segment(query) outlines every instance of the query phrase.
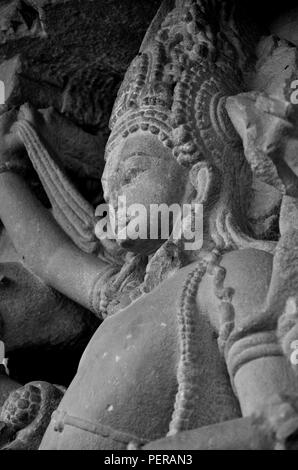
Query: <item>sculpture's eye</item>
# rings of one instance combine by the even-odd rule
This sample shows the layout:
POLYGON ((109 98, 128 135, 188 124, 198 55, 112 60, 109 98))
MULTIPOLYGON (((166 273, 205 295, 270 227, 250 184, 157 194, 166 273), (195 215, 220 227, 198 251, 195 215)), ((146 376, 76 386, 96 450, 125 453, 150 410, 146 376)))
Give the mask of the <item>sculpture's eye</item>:
POLYGON ((142 168, 138 167, 140 168, 131 168, 126 171, 123 178, 123 184, 126 185, 132 183, 134 179, 135 179, 142 173, 146 171, 146 168, 142 168))
POLYGON ((141 152, 135 152, 128 157, 125 161, 123 167, 123 172, 122 183, 125 185, 130 184, 134 180, 142 173, 151 168, 152 164, 152 160, 149 155, 145 154, 141 152))

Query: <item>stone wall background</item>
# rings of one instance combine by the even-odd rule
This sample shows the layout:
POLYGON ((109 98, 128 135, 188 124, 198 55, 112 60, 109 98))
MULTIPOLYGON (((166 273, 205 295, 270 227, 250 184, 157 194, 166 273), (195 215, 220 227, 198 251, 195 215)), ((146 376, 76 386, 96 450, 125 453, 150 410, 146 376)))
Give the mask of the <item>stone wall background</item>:
POLYGON ((0 60, 2 64, 0 75, 11 83, 7 98, 8 104, 18 105, 28 99, 35 107, 45 107, 52 106, 92 132, 100 131, 107 132, 107 125, 112 105, 122 78, 131 60, 137 53, 144 35, 162 0, 120 0, 69 0, 43 1, 11 0, 0 2, 0 60))

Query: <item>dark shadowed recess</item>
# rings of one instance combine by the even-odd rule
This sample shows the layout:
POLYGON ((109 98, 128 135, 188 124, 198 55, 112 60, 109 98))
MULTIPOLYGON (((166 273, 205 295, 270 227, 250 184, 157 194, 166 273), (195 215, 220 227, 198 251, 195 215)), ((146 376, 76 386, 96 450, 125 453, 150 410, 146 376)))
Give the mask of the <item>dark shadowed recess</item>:
POLYGON ((241 9, 247 12, 247 13, 261 28, 265 33, 270 24, 278 18, 290 10, 297 7, 297 0, 283 0, 282 2, 278 1, 264 0, 236 0, 240 8, 241 9))
POLYGON ((8 365, 11 376, 17 381, 23 384, 38 380, 65 386, 69 385, 76 373, 79 362, 84 351, 92 336, 96 329, 94 328, 93 334, 91 330, 89 335, 76 342, 73 348, 62 349, 56 348, 48 348, 28 349, 15 351, 9 355, 9 361, 8 365))

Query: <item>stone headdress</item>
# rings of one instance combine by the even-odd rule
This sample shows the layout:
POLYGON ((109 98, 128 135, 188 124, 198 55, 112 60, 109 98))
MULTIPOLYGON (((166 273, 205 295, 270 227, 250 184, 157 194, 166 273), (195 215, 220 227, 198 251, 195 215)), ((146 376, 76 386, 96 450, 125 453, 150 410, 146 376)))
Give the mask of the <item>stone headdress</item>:
POLYGON ((164 2, 144 39, 138 55, 133 61, 127 72, 116 101, 110 121, 111 134, 106 151, 106 158, 121 138, 125 138, 140 129, 150 132, 158 137, 163 144, 173 150, 173 154, 180 164, 192 165, 198 161, 207 160, 221 169, 223 148, 234 143, 238 139, 225 110, 226 97, 243 91, 243 74, 253 54, 253 42, 250 38, 248 32, 242 29, 233 0, 179 0, 164 2))

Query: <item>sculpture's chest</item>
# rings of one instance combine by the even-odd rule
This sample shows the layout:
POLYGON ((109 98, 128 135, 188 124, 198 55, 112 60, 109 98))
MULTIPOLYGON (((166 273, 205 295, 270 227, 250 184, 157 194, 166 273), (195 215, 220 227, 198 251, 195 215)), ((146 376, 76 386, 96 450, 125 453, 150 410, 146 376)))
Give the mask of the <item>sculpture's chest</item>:
MULTIPOLYGON (((172 424, 184 428, 198 427, 237 417, 239 412, 231 390, 223 361, 219 356, 216 337, 208 319, 200 315, 195 306, 195 295, 191 304, 191 311, 184 323, 181 319, 182 309, 181 301, 189 283, 189 278, 197 265, 193 265, 182 270, 174 277, 152 292, 110 318, 96 332, 83 357, 77 375, 59 407, 72 416, 107 425, 117 430, 150 439, 156 439, 167 434, 172 424), (192 335, 188 335, 190 323, 192 335)), ((47 437, 65 448, 70 448, 79 431, 67 426, 61 437, 56 435, 49 429, 47 437)), ((91 445, 95 448, 118 447, 110 438, 86 436, 86 446, 91 445)))

